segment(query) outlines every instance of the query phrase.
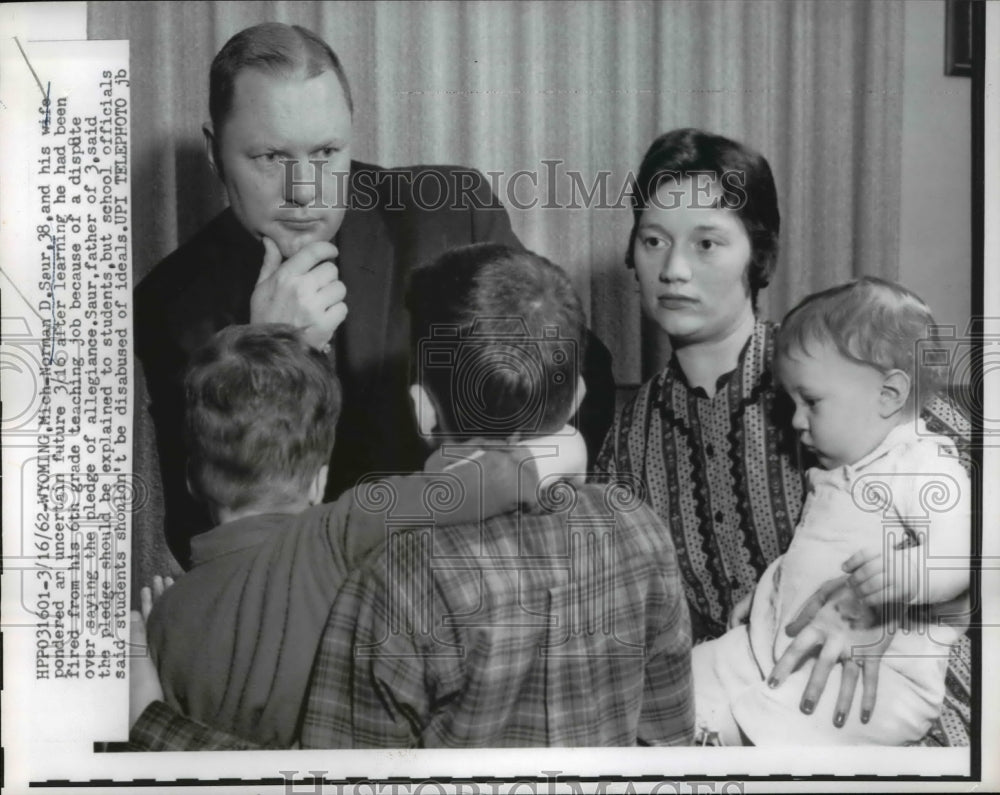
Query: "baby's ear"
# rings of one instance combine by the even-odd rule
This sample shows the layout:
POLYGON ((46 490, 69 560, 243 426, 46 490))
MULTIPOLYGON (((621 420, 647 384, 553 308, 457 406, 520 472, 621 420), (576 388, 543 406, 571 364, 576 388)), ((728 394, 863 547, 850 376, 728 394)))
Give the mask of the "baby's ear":
POLYGON ((910 394, 911 384, 909 376, 901 370, 895 369, 888 372, 884 377, 880 395, 880 417, 887 419, 903 409, 906 405, 910 394))

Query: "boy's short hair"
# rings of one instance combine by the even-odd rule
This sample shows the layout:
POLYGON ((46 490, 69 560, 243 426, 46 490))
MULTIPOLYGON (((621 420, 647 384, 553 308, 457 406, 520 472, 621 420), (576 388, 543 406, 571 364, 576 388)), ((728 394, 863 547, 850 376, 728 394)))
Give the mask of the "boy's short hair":
POLYGON ((786 315, 780 326, 776 343, 776 354, 784 357, 798 350, 808 354, 810 343, 832 344, 845 359, 874 368, 884 373, 897 369, 907 373, 912 385, 909 403, 919 409, 941 389, 939 368, 917 360, 918 340, 934 339, 935 323, 929 307, 919 296, 898 284, 875 277, 867 276, 808 296, 786 315))
POLYGON ((225 327, 193 355, 185 379, 185 415, 189 482, 196 495, 210 504, 235 510, 257 505, 277 505, 301 499, 319 468, 330 460, 340 406, 340 389, 331 361, 306 343, 297 329, 283 323, 225 327))
POLYGON ((691 178, 700 175, 709 175, 718 182, 723 194, 723 206, 733 210, 742 221, 751 243, 751 259, 748 278, 754 305, 759 290, 767 286, 776 267, 780 226, 780 215, 775 184, 768 161, 760 154, 739 142, 692 128, 683 128, 664 133, 651 144, 640 166, 632 198, 634 219, 626 259, 628 267, 634 267, 633 252, 641 216, 663 181, 691 178))
POLYGON ((408 296, 417 380, 435 399, 440 422, 453 439, 480 436, 526 436, 558 430, 569 418, 584 353, 586 326, 581 302, 563 269, 535 253, 495 244, 477 244, 453 249, 413 273, 408 296))
POLYGON ((216 55, 211 66, 209 82, 209 112, 216 135, 220 135, 231 108, 236 78, 244 69, 256 69, 279 74, 303 71, 307 77, 314 77, 325 71, 332 71, 340 82, 348 108, 353 112, 352 98, 349 84, 340 60, 326 42, 312 31, 302 26, 268 22, 249 27, 233 35, 216 55))

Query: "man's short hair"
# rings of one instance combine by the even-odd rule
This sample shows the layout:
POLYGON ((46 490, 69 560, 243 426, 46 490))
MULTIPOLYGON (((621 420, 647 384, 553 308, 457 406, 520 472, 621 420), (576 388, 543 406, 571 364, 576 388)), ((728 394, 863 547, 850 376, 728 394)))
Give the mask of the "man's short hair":
POLYGON ((193 354, 185 379, 186 410, 185 414, 189 481, 196 495, 214 506, 237 510, 252 506, 280 505, 301 499, 321 466, 330 460, 340 406, 340 389, 330 359, 307 344, 297 329, 283 323, 226 327, 193 354))
POLYGON ((874 368, 883 373, 898 369, 907 374, 911 381, 911 404, 919 410, 942 388, 940 369, 917 355, 918 341, 934 339, 935 325, 930 309, 919 296, 902 286, 876 277, 867 276, 808 296, 787 314, 780 326, 776 344, 776 355, 786 356, 801 352, 809 355, 810 345, 831 345, 847 360, 874 368))
POLYGON ((211 66, 209 93, 209 112, 216 135, 221 135, 223 125, 231 109, 237 76, 244 69, 253 69, 287 75, 301 71, 308 77, 314 77, 325 71, 333 71, 340 83, 349 109, 354 112, 350 87, 340 60, 326 42, 313 32, 301 26, 270 22, 246 28, 230 38, 215 57, 211 66))
POLYGON ((539 255, 497 244, 477 244, 448 251, 412 275, 408 303, 418 380, 435 399, 440 422, 453 439, 477 436, 525 437, 557 430, 569 420, 584 352, 586 325, 580 300, 564 270, 539 255))
POLYGON ((754 305, 759 290, 767 286, 776 267, 780 226, 780 216, 776 189, 769 163, 762 155, 738 142, 693 128, 685 128, 667 132, 656 139, 645 154, 639 170, 632 199, 634 220, 625 261, 629 267, 634 267, 633 252, 641 216, 662 182, 708 175, 722 188, 723 207, 734 210, 743 223, 751 243, 752 253, 748 276, 754 305))

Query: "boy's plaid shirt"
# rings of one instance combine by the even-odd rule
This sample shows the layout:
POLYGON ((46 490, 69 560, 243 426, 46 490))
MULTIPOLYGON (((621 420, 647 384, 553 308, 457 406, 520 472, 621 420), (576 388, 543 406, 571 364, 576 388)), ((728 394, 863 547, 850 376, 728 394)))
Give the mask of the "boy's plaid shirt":
POLYGON ((246 750, 261 748, 258 744, 240 737, 187 718, 162 701, 154 701, 144 710, 129 734, 128 750, 139 751, 246 750))
POLYGON ((410 529, 392 535, 377 562, 348 580, 336 602, 318 653, 302 735, 303 747, 437 747, 581 746, 691 743, 693 724, 689 619, 670 536, 654 513, 626 488, 593 485, 563 492, 564 504, 545 514, 509 514, 476 526, 410 529))

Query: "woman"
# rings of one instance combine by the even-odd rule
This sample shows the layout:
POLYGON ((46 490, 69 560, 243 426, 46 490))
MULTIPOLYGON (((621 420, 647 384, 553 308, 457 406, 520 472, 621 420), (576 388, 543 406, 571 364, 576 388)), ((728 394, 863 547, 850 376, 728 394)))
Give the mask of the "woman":
MULTIPOLYGON (((647 487, 646 497, 671 530, 685 584, 695 641, 722 635, 729 623, 744 619, 732 610, 749 593, 767 565, 787 548, 802 505, 804 462, 792 434, 789 407, 772 380, 775 325, 756 319, 756 294, 766 286, 775 269, 780 217, 771 168, 762 156, 735 141, 688 128, 668 132, 652 143, 640 167, 634 197, 634 223, 626 259, 639 281, 643 311, 667 333, 673 350, 670 361, 619 414, 597 462, 598 471, 636 475, 647 487)), ((946 702, 942 721, 948 733, 932 732, 930 743, 967 744, 967 688, 958 687, 958 704, 946 702)), ((928 424, 953 436, 957 434, 934 416, 928 424)), ((956 646, 968 657, 968 640, 956 646)), ((858 673, 852 670, 850 696, 858 673)))

